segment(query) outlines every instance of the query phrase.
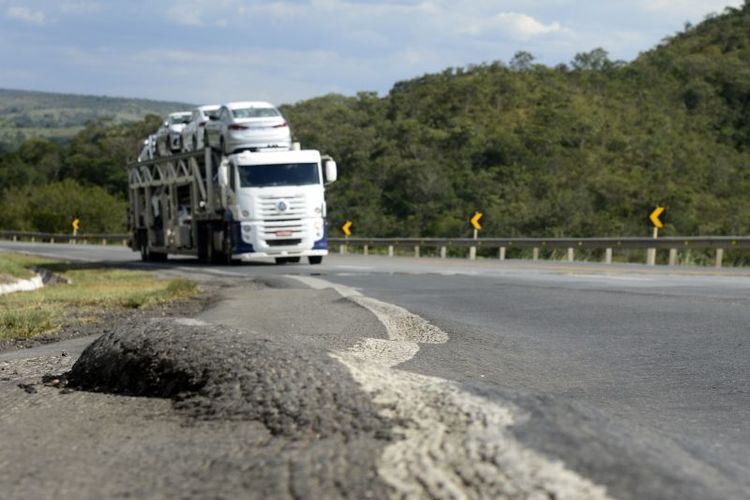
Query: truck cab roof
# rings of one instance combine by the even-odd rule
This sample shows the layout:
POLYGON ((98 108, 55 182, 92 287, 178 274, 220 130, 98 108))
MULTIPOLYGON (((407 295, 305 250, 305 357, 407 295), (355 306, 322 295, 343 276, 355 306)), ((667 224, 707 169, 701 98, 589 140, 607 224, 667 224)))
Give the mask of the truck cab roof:
POLYGON ((322 158, 318 150, 290 150, 288 151, 256 152, 246 151, 229 156, 229 160, 237 165, 262 165, 292 163, 319 163, 322 158))

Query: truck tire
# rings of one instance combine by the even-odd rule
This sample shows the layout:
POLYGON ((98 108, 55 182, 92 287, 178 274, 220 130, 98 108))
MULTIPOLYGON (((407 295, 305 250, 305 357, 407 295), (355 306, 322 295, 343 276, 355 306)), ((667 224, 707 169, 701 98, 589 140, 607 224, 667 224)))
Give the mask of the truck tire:
POLYGON ((167 253, 155 252, 150 252, 150 258, 151 262, 166 262, 168 259, 168 255, 167 253))
POLYGON ((210 263, 208 253, 208 245, 209 241, 208 226, 206 223, 198 223, 197 232, 197 254, 199 262, 204 263, 210 263))
POLYGON ((166 262, 169 256, 165 253, 151 251, 148 243, 148 239, 146 235, 142 234, 140 241, 140 246, 141 260, 145 262, 166 262))
POLYGON ((141 238, 140 241, 140 248, 141 260, 144 262, 149 262, 150 260, 150 252, 148 246, 148 241, 145 239, 141 238))
POLYGON ((231 234, 227 231, 227 227, 221 231, 222 235, 222 250, 218 256, 218 263, 223 265, 227 265, 231 266, 234 262, 232 256, 233 256, 231 234))
POLYGON ((323 257, 324 256, 308 256, 308 261, 310 265, 317 265, 322 263, 323 257))

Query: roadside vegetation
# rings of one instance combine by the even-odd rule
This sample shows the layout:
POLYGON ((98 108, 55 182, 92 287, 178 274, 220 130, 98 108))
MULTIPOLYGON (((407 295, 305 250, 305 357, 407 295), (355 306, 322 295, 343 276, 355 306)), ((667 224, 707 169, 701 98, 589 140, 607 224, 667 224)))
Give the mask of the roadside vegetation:
POLYGON ((0 253, 0 269, 28 270, 33 267, 45 267, 70 282, 53 284, 32 292, 22 292, 0 295, 0 339, 29 337, 53 332, 67 322, 80 322, 87 323, 99 321, 106 313, 136 309, 149 309, 177 300, 194 296, 199 292, 195 283, 182 279, 159 279, 151 273, 100 267, 86 263, 75 263, 56 261, 40 257, 6 253, 0 253))
MULTIPOLYGON (((364 91, 354 96, 328 95, 281 107, 298 142, 334 156, 341 168, 340 180, 327 191, 329 234, 335 235, 346 220, 354 221, 354 235, 378 237, 460 237, 472 234, 468 219, 476 211, 484 212, 482 236, 513 237, 649 236, 648 215, 656 205, 666 206, 664 236, 739 235, 750 234, 750 168, 750 3, 745 3, 665 38, 661 44, 630 62, 613 61, 602 47, 572 56, 571 63, 550 67, 537 63, 532 53, 520 51, 509 61, 494 61, 454 68, 396 83, 386 96, 364 91)), ((81 232, 121 232, 125 227, 126 159, 136 157, 144 137, 158 129, 160 117, 152 115, 139 122, 109 126, 103 122, 90 123, 67 143, 32 138, 0 158, 0 229, 68 232, 73 216, 81 218, 81 232)))
POLYGON ((10 258, 3 258, 7 254, 0 253, 0 284, 13 282, 19 279, 25 279, 33 277, 34 273, 30 270, 28 266, 24 265, 24 256, 18 255, 14 255, 10 258))

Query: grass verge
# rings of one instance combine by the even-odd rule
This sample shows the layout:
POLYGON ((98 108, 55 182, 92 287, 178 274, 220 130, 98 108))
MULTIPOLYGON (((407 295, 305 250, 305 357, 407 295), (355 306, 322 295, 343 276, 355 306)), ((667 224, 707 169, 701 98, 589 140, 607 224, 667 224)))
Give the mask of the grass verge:
POLYGON ((131 309, 148 309, 169 303, 175 300, 192 297, 198 293, 197 284, 185 279, 160 279, 146 272, 99 267, 95 264, 62 262, 41 257, 4 253, 0 253, 0 270, 6 264, 10 269, 19 266, 26 271, 35 266, 42 266, 70 280, 70 284, 53 284, 32 292, 20 292, 0 296, 0 339, 17 338, 26 338, 55 331, 68 320, 95 321, 106 312, 131 309))
POLYGON ((0 253, 0 284, 13 282, 19 279, 26 279, 30 278, 35 274, 28 268, 33 266, 33 264, 27 266, 26 256, 16 254, 0 253))

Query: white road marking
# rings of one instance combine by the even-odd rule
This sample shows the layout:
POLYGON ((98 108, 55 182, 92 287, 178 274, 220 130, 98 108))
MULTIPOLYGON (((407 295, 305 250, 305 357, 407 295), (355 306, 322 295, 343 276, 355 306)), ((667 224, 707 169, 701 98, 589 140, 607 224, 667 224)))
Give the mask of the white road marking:
POLYGON ((415 357, 421 343, 446 343, 450 338, 442 330, 403 308, 367 297, 356 289, 307 276, 287 276, 315 289, 333 288, 342 296, 370 310, 385 326, 389 339, 367 338, 348 351, 336 353, 332 356, 346 366, 354 378, 379 406, 381 414, 397 424, 393 432, 398 438, 386 447, 378 461, 378 473, 394 490, 393 498, 436 498, 441 499, 514 498, 607 499, 606 489, 566 468, 562 462, 552 460, 518 442, 509 430, 515 420, 512 410, 487 399, 465 392, 457 383, 436 377, 430 377, 393 368, 415 357))

